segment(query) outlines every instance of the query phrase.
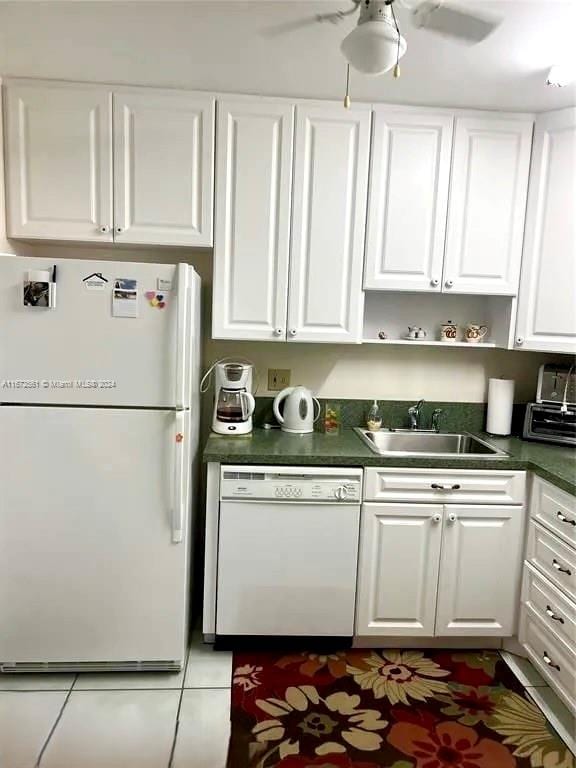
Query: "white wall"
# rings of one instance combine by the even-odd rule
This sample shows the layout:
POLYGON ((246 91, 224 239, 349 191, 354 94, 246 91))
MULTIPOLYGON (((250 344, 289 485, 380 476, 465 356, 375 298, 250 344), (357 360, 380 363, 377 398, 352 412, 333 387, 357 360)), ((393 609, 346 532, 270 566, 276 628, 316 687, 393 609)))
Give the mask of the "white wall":
MULTIPOLYGON (((9 250, 9 245, 6 240, 5 196, 4 177, 4 152, 2 151, 3 145, 3 99, 0 97, 0 252, 9 250)), ((0 90, 1 88, 2 81, 0 77, 0 90)))
MULTIPOLYGON (((353 7, 349 0, 281 0, 271 1, 216 0, 164 2, 0 2, 0 75, 25 76, 206 89, 274 95, 343 99, 346 64, 339 50, 340 42, 356 24, 353 14, 340 24, 315 23, 315 14, 353 7)), ((528 111, 552 109, 574 103, 574 90, 545 87, 545 76, 550 66, 573 52, 573 31, 576 26, 576 4, 570 0, 478 0, 470 5, 503 19, 501 26, 484 42, 473 46, 412 27, 408 11, 398 2, 395 7, 408 45, 399 80, 390 75, 373 78, 353 72, 351 82, 352 99, 360 100, 528 111)))

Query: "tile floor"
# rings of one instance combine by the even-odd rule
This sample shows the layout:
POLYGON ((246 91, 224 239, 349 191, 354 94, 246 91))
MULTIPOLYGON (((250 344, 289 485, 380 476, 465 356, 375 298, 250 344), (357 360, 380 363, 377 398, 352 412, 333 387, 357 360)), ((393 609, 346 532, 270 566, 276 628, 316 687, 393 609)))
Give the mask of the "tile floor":
MULTIPOLYGON (((231 670, 231 653, 215 652, 195 635, 189 651, 186 668, 178 674, 158 673, 0 676, 0 768, 129 768, 224 768, 229 736, 229 710, 231 670)), ((536 703, 547 710, 553 724, 567 742, 576 733, 574 720, 529 662, 507 654, 502 654, 536 703)))
POLYGON ((180 673, 116 673, 64 675, 0 675, 0 768, 116 768, 224 768, 229 736, 231 653, 214 651, 195 636, 189 651, 186 668, 180 673))

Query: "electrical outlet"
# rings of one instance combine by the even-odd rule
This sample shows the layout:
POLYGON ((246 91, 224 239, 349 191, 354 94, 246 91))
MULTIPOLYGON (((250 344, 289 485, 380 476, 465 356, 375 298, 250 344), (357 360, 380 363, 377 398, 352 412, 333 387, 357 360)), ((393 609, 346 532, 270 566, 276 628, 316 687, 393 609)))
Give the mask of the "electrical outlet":
POLYGON ((289 386, 290 384, 290 379, 291 371, 288 369, 268 369, 268 391, 279 391, 289 386))

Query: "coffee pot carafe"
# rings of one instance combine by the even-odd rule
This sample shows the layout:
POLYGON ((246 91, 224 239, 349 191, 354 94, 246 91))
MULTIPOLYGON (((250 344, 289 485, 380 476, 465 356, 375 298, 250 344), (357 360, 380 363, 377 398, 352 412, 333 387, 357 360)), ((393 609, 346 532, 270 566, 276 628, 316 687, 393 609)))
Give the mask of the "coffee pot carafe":
POLYGON ((214 370, 215 381, 214 404, 212 423, 212 430, 218 434, 233 435, 245 435, 252 431, 252 417, 255 407, 255 400, 252 393, 253 385, 253 371, 254 367, 249 361, 221 360, 214 364, 204 377, 203 385, 209 380, 210 374, 214 370))

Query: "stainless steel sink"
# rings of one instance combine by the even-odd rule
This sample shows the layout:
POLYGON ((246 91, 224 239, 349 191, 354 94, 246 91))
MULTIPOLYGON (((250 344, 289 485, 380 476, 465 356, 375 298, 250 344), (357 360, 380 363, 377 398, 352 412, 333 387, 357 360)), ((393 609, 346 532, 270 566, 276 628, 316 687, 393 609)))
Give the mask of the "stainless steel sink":
POLYGON ((419 456, 442 457, 486 458, 505 457, 507 454, 482 440, 468 433, 446 433, 424 432, 405 430, 391 431, 385 430, 374 432, 366 429, 356 428, 357 433, 373 452, 383 456, 419 456))

